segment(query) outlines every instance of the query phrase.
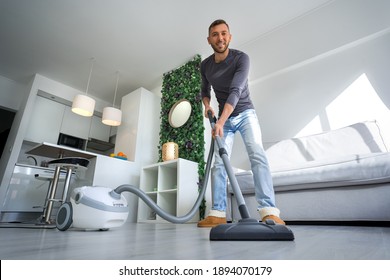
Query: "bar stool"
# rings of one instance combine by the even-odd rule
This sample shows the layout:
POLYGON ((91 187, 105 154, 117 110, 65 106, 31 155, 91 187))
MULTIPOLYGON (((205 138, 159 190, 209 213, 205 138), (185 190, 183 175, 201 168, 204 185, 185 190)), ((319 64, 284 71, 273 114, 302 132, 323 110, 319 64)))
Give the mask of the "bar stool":
MULTIPOLYGON (((48 186, 45 199, 44 201, 44 205, 42 206, 35 206, 34 208, 40 208, 42 207, 42 211, 44 212, 44 211, 47 206, 47 202, 49 198, 50 194, 51 186, 53 181, 53 177, 50 173, 50 175, 34 174, 35 179, 38 180, 45 182, 48 182, 48 186)), ((59 181, 59 182, 63 182, 65 180, 64 176, 60 176, 59 181)), ((43 213, 41 214, 43 215, 43 213)), ((41 218, 42 220, 42 217, 41 218)))
POLYGON ((46 205, 44 210, 43 219, 45 223, 49 224, 54 202, 65 202, 67 198, 70 183, 72 174, 73 171, 80 170, 86 170, 89 164, 89 160, 84 158, 78 157, 65 157, 63 158, 56 159, 48 162, 48 165, 55 167, 55 170, 52 182, 49 188, 47 200, 45 204, 46 205), (66 172, 64 187, 63 193, 62 194, 62 198, 59 200, 55 198, 60 177, 60 172, 63 168, 66 172))

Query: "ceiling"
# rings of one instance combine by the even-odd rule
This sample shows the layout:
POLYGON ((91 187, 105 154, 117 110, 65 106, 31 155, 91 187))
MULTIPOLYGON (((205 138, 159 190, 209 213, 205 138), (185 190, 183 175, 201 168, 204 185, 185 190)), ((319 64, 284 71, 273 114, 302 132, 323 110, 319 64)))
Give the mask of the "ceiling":
POLYGON ((327 0, 246 0, 242 1, 232 0, 166 0, 162 1, 150 0, 96 0, 92 1, 68 0, 0 0, 0 75, 15 81, 25 83, 36 73, 65 84, 85 92, 91 65, 93 59, 93 68, 88 93, 110 103, 113 101, 117 76, 119 80, 116 104, 120 104, 120 97, 140 87, 152 90, 161 84, 163 74, 180 66, 198 54, 204 57, 212 53, 207 41, 207 32, 209 24, 217 18, 224 18, 229 24, 233 38, 230 47, 238 48, 291 21, 331 1, 327 0))

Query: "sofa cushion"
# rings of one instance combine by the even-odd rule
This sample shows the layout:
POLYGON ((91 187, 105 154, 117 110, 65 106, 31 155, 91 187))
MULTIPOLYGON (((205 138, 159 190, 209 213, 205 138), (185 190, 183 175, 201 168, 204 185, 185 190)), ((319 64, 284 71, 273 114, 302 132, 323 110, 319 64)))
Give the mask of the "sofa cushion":
POLYGON ((388 151, 382 136, 378 125, 376 121, 368 121, 355 124, 342 128, 314 135, 297 138, 293 138, 281 141, 270 147, 266 152, 271 170, 276 171, 288 170, 306 162, 331 159, 336 162, 338 158, 345 156, 353 156, 361 154, 371 153, 388 152, 388 151))

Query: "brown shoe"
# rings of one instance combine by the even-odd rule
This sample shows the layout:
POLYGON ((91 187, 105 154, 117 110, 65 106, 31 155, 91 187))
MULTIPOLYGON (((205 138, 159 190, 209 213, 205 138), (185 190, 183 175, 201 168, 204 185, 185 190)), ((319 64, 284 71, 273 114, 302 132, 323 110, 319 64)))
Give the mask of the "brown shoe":
POLYGON ((280 218, 274 215, 269 215, 265 216, 262 220, 262 222, 264 222, 269 219, 272 220, 277 224, 285 225, 285 222, 280 218))
POLYGON ((200 227, 214 227, 220 224, 225 224, 227 223, 226 218, 211 216, 209 216, 204 219, 198 222, 197 226, 200 227))

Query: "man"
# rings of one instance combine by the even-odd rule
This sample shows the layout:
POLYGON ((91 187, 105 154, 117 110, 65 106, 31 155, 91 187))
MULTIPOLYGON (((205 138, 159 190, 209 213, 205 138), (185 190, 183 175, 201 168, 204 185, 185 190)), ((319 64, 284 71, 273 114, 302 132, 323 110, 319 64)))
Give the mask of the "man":
MULTIPOLYGON (((232 37, 227 23, 220 19, 213 22, 209 28, 208 42, 214 50, 214 54, 202 61, 201 66, 202 85, 201 89, 202 99, 205 109, 205 118, 209 110, 215 115, 214 109, 210 106, 211 90, 212 86, 219 106, 219 117, 214 128, 213 135, 219 135, 230 157, 235 133, 239 131, 245 144, 251 165, 255 188, 255 194, 261 221, 271 219, 280 224, 285 224, 283 220, 279 218, 280 211, 275 207, 275 198, 272 180, 267 159, 262 144, 260 127, 254 107, 251 100, 248 86, 249 58, 244 52, 228 48, 232 37)), ((209 215, 198 223, 198 227, 212 227, 226 223, 226 198, 227 174, 222 160, 219 154, 215 151, 215 159, 211 178, 213 194, 213 204, 209 215)))

